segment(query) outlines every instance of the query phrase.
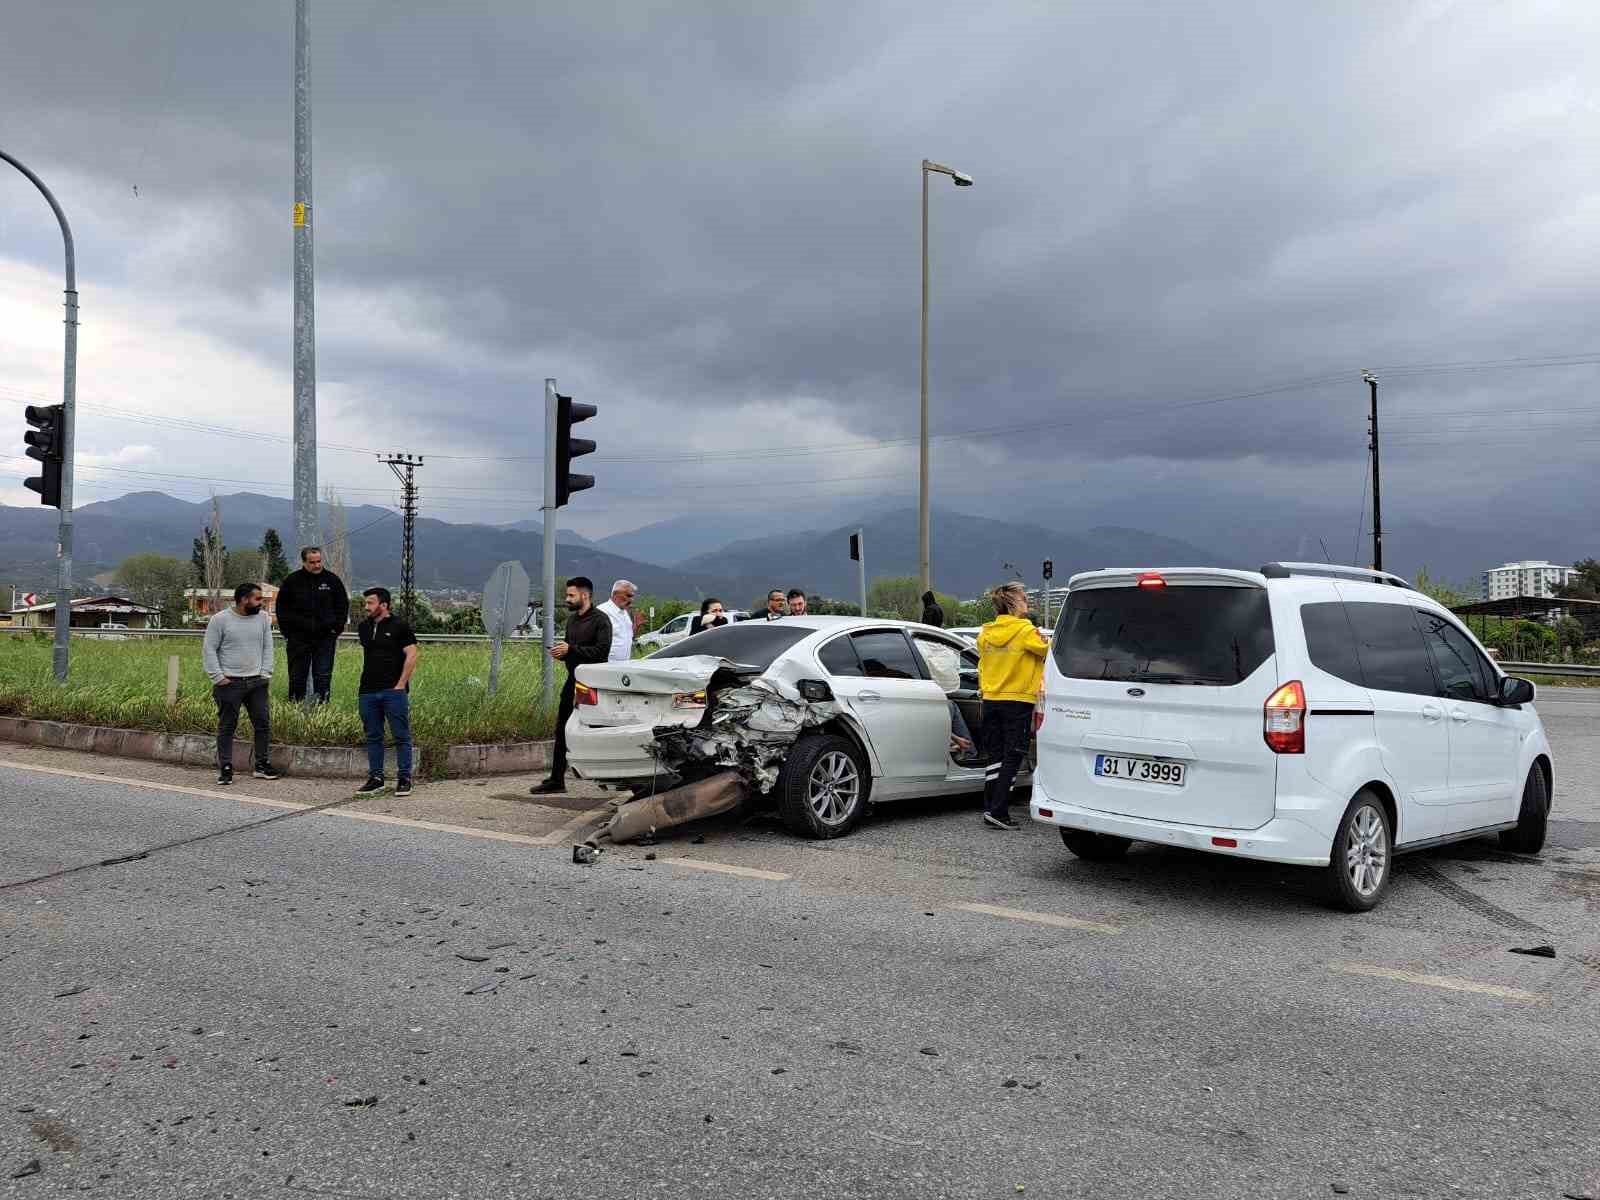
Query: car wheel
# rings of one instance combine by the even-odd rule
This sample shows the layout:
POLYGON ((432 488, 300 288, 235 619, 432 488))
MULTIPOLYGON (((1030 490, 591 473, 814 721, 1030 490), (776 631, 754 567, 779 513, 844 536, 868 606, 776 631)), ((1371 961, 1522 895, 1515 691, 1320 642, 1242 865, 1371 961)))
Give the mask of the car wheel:
POLYGON ((837 733, 803 737, 794 745, 781 770, 775 787, 778 814, 791 831, 805 837, 821 839, 843 836, 855 826, 866 812, 871 779, 853 742, 837 733))
POLYGON ((1393 831, 1391 819, 1380 799, 1372 791, 1363 790, 1351 801, 1340 822, 1333 842, 1327 874, 1329 897, 1338 906, 1353 912, 1368 912, 1382 900, 1390 883, 1393 861, 1393 831))
POLYGON ((1128 838, 1063 827, 1059 831, 1064 844, 1075 856, 1090 861, 1108 861, 1121 858, 1130 847, 1132 841, 1128 838))
POLYGON ((1524 789, 1517 826, 1513 829, 1501 831, 1498 837, 1503 848, 1523 854, 1536 854, 1541 851, 1546 837, 1549 807, 1549 797, 1543 773, 1535 764, 1530 770, 1524 789))

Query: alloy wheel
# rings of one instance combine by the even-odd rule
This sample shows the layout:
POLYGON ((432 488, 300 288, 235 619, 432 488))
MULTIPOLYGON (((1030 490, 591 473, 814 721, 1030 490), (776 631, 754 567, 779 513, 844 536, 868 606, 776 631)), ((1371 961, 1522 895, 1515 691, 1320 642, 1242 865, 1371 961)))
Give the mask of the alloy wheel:
POLYGON ((1389 854, 1388 837, 1382 814, 1372 805, 1363 805, 1354 814, 1349 824, 1346 847, 1346 868, 1352 887, 1361 897, 1371 897, 1381 888, 1388 868, 1389 854))
POLYGON ((808 780, 807 793, 808 803, 819 821, 830 827, 842 824, 854 811, 860 796, 861 784, 859 769, 851 756, 842 751, 831 750, 819 757, 813 767, 808 780))

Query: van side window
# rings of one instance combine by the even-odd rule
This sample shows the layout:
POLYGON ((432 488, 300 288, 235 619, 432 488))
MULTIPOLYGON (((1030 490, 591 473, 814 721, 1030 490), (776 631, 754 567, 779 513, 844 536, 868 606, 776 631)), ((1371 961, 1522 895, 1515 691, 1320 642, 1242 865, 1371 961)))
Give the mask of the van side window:
POLYGON ((1422 631, 1440 682, 1440 695, 1459 700, 1487 702, 1495 695, 1495 688, 1491 681, 1495 673, 1468 637, 1440 614, 1418 609, 1415 618, 1422 631))
POLYGON ((1367 686, 1376 690, 1432 696, 1438 695, 1438 685, 1427 649, 1410 607, 1402 604, 1347 602, 1344 607, 1355 637, 1356 650, 1367 686))
POLYGON ((1344 604, 1339 602, 1320 602, 1302 605, 1301 614, 1310 660, 1318 668, 1340 679, 1362 686, 1367 686, 1356 646, 1356 637, 1344 604))

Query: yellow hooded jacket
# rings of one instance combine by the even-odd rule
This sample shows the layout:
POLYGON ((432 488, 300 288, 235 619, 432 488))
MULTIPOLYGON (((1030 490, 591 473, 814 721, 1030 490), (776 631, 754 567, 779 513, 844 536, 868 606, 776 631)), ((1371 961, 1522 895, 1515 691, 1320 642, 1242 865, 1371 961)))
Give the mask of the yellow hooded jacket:
POLYGON ((1048 651, 1048 644, 1033 624, 1022 616, 1002 615, 982 627, 978 638, 980 691, 984 700, 1035 703, 1042 678, 1044 658, 1048 651))

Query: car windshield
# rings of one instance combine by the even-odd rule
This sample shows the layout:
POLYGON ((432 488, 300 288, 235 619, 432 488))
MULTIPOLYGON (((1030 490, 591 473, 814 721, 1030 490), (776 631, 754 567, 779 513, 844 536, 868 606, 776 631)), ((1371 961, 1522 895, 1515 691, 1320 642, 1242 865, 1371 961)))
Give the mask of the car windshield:
POLYGON ((816 630, 775 622, 762 621, 720 626, 686 638, 651 656, 659 659, 707 655, 725 658, 735 663, 766 669, 783 653, 816 630))
POLYGON ((1159 588, 1118 587, 1084 589, 1070 593, 1052 647, 1053 658, 1064 675, 1073 678, 1198 685, 1233 685, 1245 679, 1273 654, 1274 644, 1266 590, 1253 587, 1203 586, 1170 586, 1159 588))

